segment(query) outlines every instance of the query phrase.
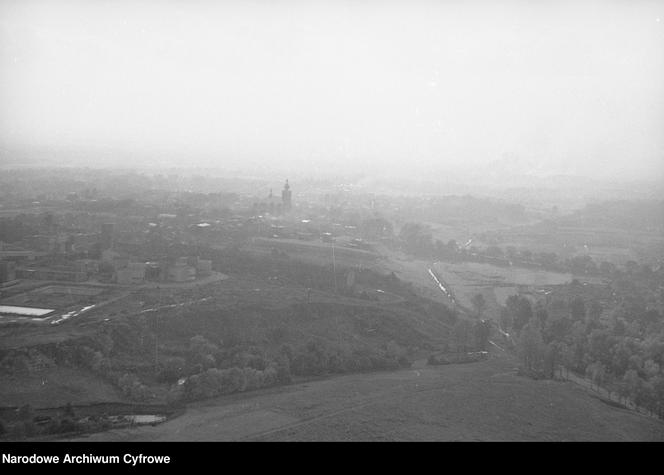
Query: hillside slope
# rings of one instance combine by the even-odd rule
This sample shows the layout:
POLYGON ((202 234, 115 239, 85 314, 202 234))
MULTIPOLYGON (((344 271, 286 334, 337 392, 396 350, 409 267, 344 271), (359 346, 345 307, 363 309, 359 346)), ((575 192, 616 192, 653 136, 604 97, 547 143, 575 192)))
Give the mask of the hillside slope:
POLYGON ((610 406, 570 383, 532 380, 516 376, 513 359, 504 355, 494 355, 489 361, 475 364, 428 367, 420 364, 408 370, 344 376, 258 392, 248 395, 225 397, 190 405, 184 415, 159 426, 94 434, 84 440, 152 441, 157 440, 210 440, 385 441, 389 440, 416 441, 664 441, 664 424, 651 418, 610 406))

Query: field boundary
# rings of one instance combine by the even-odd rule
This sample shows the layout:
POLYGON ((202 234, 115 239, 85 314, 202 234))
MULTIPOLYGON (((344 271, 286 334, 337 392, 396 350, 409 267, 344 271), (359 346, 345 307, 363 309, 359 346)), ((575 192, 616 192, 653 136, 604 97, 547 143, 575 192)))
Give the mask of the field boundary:
POLYGON ((601 399, 613 404, 618 404, 621 408, 662 421, 664 418, 656 413, 636 404, 630 398, 622 396, 615 392, 605 387, 597 385, 587 378, 582 377, 567 368, 559 366, 554 372, 554 376, 562 380, 571 382, 596 395, 601 399))

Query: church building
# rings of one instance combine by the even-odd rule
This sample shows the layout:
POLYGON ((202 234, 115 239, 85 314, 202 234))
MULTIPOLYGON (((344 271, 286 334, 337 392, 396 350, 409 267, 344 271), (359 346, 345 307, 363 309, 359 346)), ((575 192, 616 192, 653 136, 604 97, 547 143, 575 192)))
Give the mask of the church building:
POLYGON ((263 214, 268 213, 274 216, 289 212, 292 207, 292 193, 287 179, 281 194, 281 200, 274 196, 271 189, 267 198, 260 201, 261 202, 254 203, 254 212, 257 214, 263 214))

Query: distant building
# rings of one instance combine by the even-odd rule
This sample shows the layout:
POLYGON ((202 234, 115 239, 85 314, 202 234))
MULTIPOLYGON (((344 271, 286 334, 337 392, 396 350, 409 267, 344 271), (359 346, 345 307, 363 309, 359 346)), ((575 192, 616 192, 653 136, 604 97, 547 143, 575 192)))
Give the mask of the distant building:
POLYGON ((292 207, 292 193, 287 179, 282 192, 282 208, 284 212, 290 211, 292 207))
POLYGON ((265 214, 267 213, 274 216, 281 214, 283 209, 282 201, 277 197, 273 195, 272 189, 271 188, 268 197, 254 204, 254 214, 265 214))
POLYGON ((174 282, 184 282, 191 281, 195 280, 196 272, 194 268, 190 266, 172 266, 168 268, 167 275, 168 280, 174 282))
POLYGON ((81 259, 74 261, 74 265, 77 270, 85 272, 89 274, 97 274, 99 271, 99 261, 94 259, 81 259))
POLYGON ((335 242, 335 240, 332 234, 333 233, 325 232, 321 234, 321 241, 329 243, 335 242))
POLYGON ((45 268, 16 268, 16 277, 23 279, 60 281, 81 282, 87 281, 88 277, 86 272, 79 271, 69 267, 57 266, 45 268))
POLYGON ((291 210, 292 204, 292 193, 287 179, 281 194, 281 199, 274 195, 271 188, 268 197, 258 202, 254 202, 254 214, 263 214, 268 213, 274 216, 285 213, 291 210))
POLYGON ((107 249, 102 252, 101 260, 105 263, 109 264, 116 270, 126 267, 129 264, 130 260, 128 256, 112 250, 111 249, 107 249))
POLYGON ((22 239, 21 244, 26 248, 31 250, 35 250, 39 252, 44 252, 49 253, 56 252, 58 246, 57 241, 57 237, 52 235, 30 235, 32 236, 27 236, 22 239))
POLYGON ((171 265, 167 268, 166 276, 167 280, 174 282, 184 282, 191 281, 195 280, 196 276, 196 268, 188 264, 188 259, 185 257, 181 257, 176 259, 175 263, 171 265))
POLYGON ((69 236, 66 252, 91 252, 95 248, 95 244, 99 241, 99 235, 94 233, 89 234, 77 233, 69 236))
MULTIPOLYGON (((38 255, 35 251, 19 249, 8 249, 6 245, 0 252, 0 260, 7 261, 12 261, 16 263, 23 261, 34 261, 36 256, 38 255)), ((41 255, 45 255, 42 253, 38 253, 41 255)))
POLYGON ((137 285, 142 284, 145 280, 146 270, 146 266, 144 263, 130 262, 127 266, 116 271, 116 283, 123 285, 137 285))

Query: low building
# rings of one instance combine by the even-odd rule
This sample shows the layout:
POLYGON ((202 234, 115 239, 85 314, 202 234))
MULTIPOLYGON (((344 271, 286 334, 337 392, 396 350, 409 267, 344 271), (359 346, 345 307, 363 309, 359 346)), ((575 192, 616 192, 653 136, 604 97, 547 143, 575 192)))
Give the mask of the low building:
POLYGON ((146 266, 144 263, 130 262, 126 267, 116 270, 116 282, 121 285, 141 285, 145 280, 146 270, 146 266))
POLYGON ((72 268, 54 267, 50 268, 16 268, 16 277, 21 279, 44 280, 80 282, 87 281, 88 277, 86 272, 78 271, 72 268))
POLYGON ((31 235, 23 238, 22 243, 23 247, 29 249, 47 253, 54 252, 57 247, 57 240, 55 236, 49 235, 31 235))
POLYGON ((8 246, 4 246, 0 251, 0 260, 7 261, 12 261, 16 263, 23 261, 34 261, 37 256, 42 256, 46 253, 37 253, 33 251, 29 250, 22 249, 15 247, 9 248, 8 246))
POLYGON ((124 268, 128 266, 130 262, 129 257, 125 255, 110 249, 102 251, 102 262, 109 264, 116 270, 124 268))
POLYGON ((195 280, 196 276, 196 270, 194 267, 186 265, 174 265, 168 267, 167 274, 167 280, 174 282, 184 282, 191 281, 195 280))
POLYGON ((153 281, 165 280, 162 264, 159 262, 147 262, 146 264, 145 279, 153 281))
POLYGON ((92 259, 81 259, 74 261, 76 267, 77 265, 77 270, 83 271, 89 274, 97 274, 99 271, 99 261, 92 259))

